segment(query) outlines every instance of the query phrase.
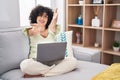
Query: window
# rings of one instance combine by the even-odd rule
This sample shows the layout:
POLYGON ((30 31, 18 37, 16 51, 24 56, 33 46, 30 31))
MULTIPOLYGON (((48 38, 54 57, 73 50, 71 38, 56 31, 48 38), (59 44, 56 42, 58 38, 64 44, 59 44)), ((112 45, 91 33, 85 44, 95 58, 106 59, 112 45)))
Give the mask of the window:
POLYGON ((35 0, 19 0, 19 4, 20 12, 20 26, 28 26, 29 24, 29 15, 32 9, 35 5, 35 0), (28 3, 29 1, 29 5, 28 3))
POLYGON ((51 0, 37 0, 36 3, 37 4, 43 5, 47 7, 51 7, 51 0))
POLYGON ((29 15, 31 11, 33 8, 34 7, 36 6, 34 5, 40 4, 46 6, 51 7, 51 2, 50 1, 52 0, 19 0, 20 16, 20 26, 28 26, 30 22, 29 19, 29 15))

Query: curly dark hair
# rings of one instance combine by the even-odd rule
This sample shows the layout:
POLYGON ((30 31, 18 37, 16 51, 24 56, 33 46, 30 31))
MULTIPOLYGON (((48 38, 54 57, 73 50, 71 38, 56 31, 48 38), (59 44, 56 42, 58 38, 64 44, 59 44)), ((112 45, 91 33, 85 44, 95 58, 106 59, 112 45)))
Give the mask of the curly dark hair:
POLYGON ((38 5, 34 8, 33 9, 31 12, 29 17, 30 23, 37 23, 36 20, 38 16, 43 15, 43 13, 47 13, 48 17, 48 20, 46 25, 46 29, 47 29, 51 21, 53 16, 53 12, 52 9, 51 9, 47 7, 45 7, 41 5, 38 5))

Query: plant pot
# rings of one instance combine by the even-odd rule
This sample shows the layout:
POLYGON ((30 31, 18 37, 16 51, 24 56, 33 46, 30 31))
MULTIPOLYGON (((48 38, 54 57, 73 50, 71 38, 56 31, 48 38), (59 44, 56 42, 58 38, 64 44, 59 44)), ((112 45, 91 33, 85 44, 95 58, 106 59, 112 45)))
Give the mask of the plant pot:
POLYGON ((113 45, 113 50, 116 52, 118 52, 120 48, 120 47, 114 47, 113 45))

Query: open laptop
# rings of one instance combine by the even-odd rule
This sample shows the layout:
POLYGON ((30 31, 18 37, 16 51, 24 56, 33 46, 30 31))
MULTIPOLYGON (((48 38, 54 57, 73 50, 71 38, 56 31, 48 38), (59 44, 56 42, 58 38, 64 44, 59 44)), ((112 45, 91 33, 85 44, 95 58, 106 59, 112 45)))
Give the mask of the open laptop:
POLYGON ((37 47, 37 61, 44 63, 45 62, 54 61, 62 59, 65 57, 66 46, 67 42, 57 42, 53 43, 46 43, 38 44, 37 47))

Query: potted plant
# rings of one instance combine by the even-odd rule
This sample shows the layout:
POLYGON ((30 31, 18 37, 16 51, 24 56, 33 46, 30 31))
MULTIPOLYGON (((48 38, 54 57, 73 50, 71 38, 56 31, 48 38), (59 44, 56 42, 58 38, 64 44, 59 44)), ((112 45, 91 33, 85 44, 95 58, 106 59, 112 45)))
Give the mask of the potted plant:
POLYGON ((113 50, 117 52, 119 51, 120 47, 120 43, 118 41, 114 41, 113 46, 113 50))

